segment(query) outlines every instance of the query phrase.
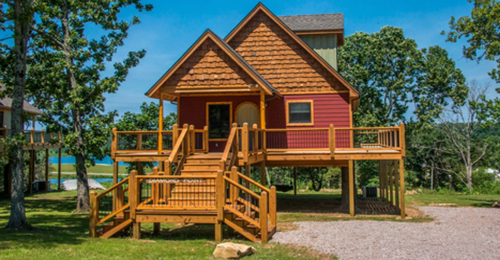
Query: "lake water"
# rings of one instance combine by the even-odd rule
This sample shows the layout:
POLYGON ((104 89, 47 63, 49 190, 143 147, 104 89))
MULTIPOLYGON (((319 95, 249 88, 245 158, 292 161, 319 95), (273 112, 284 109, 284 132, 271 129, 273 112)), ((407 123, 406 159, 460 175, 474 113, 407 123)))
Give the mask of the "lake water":
MULTIPOLYGON (((97 160, 96 158, 95 162, 96 164, 109 165, 113 165, 113 162, 110 156, 107 156, 102 159, 103 160, 97 160)), ((61 163, 64 164, 74 164, 77 162, 76 161, 75 157, 62 157, 61 159, 61 163)), ((58 164, 58 157, 49 157, 51 165, 52 164, 58 164)), ((129 164, 125 162, 118 162, 118 165, 121 166, 129 166, 129 164)))
MULTIPOLYGON (((111 178, 91 178, 93 176, 90 176, 88 177, 94 180, 95 180, 100 183, 111 182, 113 182, 113 179, 111 178)), ((58 180, 56 179, 49 179, 50 184, 58 184, 58 180)), ((61 179, 61 183, 63 183, 63 182, 68 179, 61 179)), ((118 182, 122 180, 120 177, 118 180, 118 182)))

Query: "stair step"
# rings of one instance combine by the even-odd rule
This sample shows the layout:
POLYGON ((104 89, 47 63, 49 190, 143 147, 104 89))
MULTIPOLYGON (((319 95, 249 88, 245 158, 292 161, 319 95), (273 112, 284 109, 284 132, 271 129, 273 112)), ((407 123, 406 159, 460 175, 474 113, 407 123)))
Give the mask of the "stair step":
POLYGON ((215 186, 211 185, 205 185, 201 186, 197 185, 199 186, 176 186, 172 191, 172 193, 215 193, 216 191, 215 186))
POLYGON ((215 200, 174 200, 170 201, 170 199, 168 203, 169 206, 188 207, 212 207, 216 206, 216 204, 215 200))
POLYGON ((219 163, 221 159, 222 158, 210 158, 196 159, 192 158, 194 159, 187 158, 185 163, 189 163, 187 164, 194 163, 219 163))
POLYGON ((219 169, 182 169, 181 171, 181 175, 216 175, 219 169))
POLYGON ((215 183, 213 181, 209 182, 205 180, 200 181, 202 182, 190 183, 177 183, 172 185, 174 185, 174 189, 179 188, 190 188, 195 189, 201 187, 215 187, 215 183))

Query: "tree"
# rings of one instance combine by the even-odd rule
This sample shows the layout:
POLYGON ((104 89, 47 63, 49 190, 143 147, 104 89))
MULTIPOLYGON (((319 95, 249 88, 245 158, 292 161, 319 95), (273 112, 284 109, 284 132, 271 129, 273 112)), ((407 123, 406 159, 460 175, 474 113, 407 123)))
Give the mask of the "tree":
POLYGON ((9 52, 13 55, 14 68, 12 69, 14 81, 13 84, 12 103, 11 134, 9 138, 10 157, 10 161, 12 165, 12 182, 11 205, 11 213, 7 228, 14 229, 23 229, 30 228, 25 215, 24 192, 24 173, 23 168, 24 164, 23 155, 23 106, 26 84, 27 61, 28 51, 28 42, 30 41, 31 27, 30 27, 33 22, 34 12, 32 0, 15 0, 2 3, 0 11, 2 25, 2 29, 7 29, 11 30, 14 41, 13 47, 6 45, 2 45, 4 52, 9 52))
POLYGON ((485 92, 487 88, 479 86, 477 82, 471 82, 469 97, 463 107, 456 107, 445 113, 440 119, 442 127, 438 128, 447 136, 449 143, 447 152, 458 156, 465 167, 465 171, 460 171, 445 169, 447 171, 457 176, 459 180, 465 184, 469 190, 472 190, 472 174, 474 167, 485 155, 489 144, 479 140, 475 143, 475 136, 481 131, 482 121, 478 116, 481 111, 481 107, 477 105, 484 102, 485 98, 485 92))
MULTIPOLYGON (((449 24, 451 30, 447 33, 443 30, 441 34, 446 35, 446 40, 450 42, 455 42, 463 38, 467 40, 467 45, 463 46, 463 53, 466 58, 479 62, 484 59, 497 62, 497 67, 491 70, 489 74, 493 80, 500 84, 500 29, 500 2, 496 0, 468 0, 468 2, 473 3, 474 7, 471 12, 471 16, 465 16, 458 19, 452 16, 449 24)), ((483 107, 488 108, 482 112, 497 122, 500 123, 500 98, 486 100, 483 107)), ((496 88, 497 93, 500 93, 500 88, 496 88)))
POLYGON ((64 0, 62 1, 52 1, 48 4, 41 3, 39 13, 40 23, 32 28, 36 33, 34 53, 30 69, 30 85, 33 89, 42 87, 42 91, 33 96, 36 104, 48 114, 40 120, 48 124, 48 130, 62 130, 65 135, 65 143, 70 153, 76 157, 77 189, 77 212, 84 212, 89 210, 89 193, 86 163, 91 157, 103 157, 106 153, 107 141, 110 131, 109 125, 113 122, 116 111, 104 113, 104 94, 115 93, 128 74, 129 69, 137 65, 146 52, 142 50, 128 53, 128 57, 121 62, 114 63, 112 68, 107 68, 105 64, 111 62, 118 48, 123 45, 130 27, 140 22, 139 18, 134 16, 131 23, 118 19, 122 9, 131 6, 140 11, 153 9, 151 5, 143 5, 140 0, 118 0, 112 1, 98 0, 86 1, 64 0), (84 33, 89 27, 102 34, 101 38, 91 38, 84 33), (102 76, 103 71, 107 74, 112 76, 102 76))
POLYGON ((357 88, 361 95, 361 101, 354 116, 354 123, 358 126, 380 126, 393 125, 405 120, 405 116, 411 103, 415 106, 414 116, 415 114, 421 123, 432 122, 447 104, 449 99, 463 99, 467 92, 464 82, 465 78, 459 69, 455 68, 455 62, 448 57, 447 51, 437 46, 433 46, 428 49, 418 49, 415 40, 405 37, 401 28, 386 26, 378 32, 371 34, 360 32, 354 34, 346 38, 344 46, 339 49, 339 70, 342 75, 357 88))

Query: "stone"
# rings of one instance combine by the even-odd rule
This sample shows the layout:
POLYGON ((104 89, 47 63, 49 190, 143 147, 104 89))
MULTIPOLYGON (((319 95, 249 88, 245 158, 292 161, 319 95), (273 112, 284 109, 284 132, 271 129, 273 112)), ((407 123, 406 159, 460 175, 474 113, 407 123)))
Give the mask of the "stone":
POLYGON ((495 202, 492 206, 493 207, 495 207, 500 208, 500 201, 495 202))
POLYGON ((214 258, 233 259, 238 259, 245 256, 254 254, 257 250, 253 247, 242 244, 238 244, 230 242, 225 242, 227 243, 219 243, 213 253, 214 258))

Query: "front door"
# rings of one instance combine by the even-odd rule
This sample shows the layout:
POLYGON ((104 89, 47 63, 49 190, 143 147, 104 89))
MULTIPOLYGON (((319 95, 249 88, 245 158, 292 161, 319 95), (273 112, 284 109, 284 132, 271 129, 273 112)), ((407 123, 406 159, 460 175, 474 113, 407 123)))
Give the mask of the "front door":
POLYGON ((237 122, 238 126, 242 127, 244 123, 248 123, 248 125, 250 128, 255 124, 259 125, 259 115, 258 110, 256 105, 252 103, 245 103, 241 105, 240 105, 237 111, 237 122))
POLYGON ((215 102, 211 103, 207 103, 207 123, 209 131, 209 152, 222 152, 224 148, 231 129, 232 113, 232 103, 228 102, 215 102))

